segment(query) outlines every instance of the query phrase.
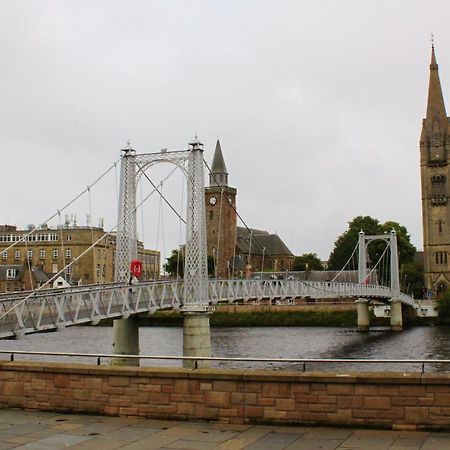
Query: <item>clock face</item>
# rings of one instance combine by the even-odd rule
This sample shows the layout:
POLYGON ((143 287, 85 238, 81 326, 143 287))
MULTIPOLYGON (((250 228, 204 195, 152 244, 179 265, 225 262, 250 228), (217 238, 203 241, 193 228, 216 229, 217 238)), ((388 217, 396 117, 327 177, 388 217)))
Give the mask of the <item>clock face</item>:
POLYGON ((217 202, 217 200, 215 196, 211 196, 209 199, 210 206, 211 205, 215 205, 217 202))

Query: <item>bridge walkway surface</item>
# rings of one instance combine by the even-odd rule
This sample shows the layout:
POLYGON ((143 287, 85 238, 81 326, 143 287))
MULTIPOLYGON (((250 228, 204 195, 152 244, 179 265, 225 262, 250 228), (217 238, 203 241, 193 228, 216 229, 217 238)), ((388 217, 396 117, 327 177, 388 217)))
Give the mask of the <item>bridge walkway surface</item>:
POLYGON ((237 425, 213 422, 187 422, 85 415, 75 415, 47 412, 24 411, 16 409, 0 409, 0 449, 60 449, 64 448, 106 450, 121 448, 131 450, 158 449, 192 449, 197 450, 218 449, 237 450, 241 449, 254 450, 316 450, 346 449, 359 450, 437 450, 450 449, 450 433, 419 431, 398 431, 366 429, 319 427, 237 425))

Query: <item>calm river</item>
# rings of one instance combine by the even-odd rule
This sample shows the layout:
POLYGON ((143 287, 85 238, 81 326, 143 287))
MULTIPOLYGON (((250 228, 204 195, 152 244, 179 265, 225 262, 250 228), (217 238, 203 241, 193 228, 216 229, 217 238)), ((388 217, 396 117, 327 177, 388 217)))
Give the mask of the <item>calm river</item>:
MULTIPOLYGON (((237 357, 302 358, 423 359, 450 359, 450 328, 434 327, 416 327, 397 333, 379 329, 364 333, 357 332, 353 329, 316 327, 274 327, 270 328, 215 328, 211 329, 213 356, 237 357)), ((112 327, 72 327, 58 332, 29 335, 19 340, 0 340, 0 349, 73 352, 104 353, 112 353, 112 327)), ((141 354, 152 355, 182 355, 182 328, 174 327, 146 327, 140 329, 140 338, 141 354)), ((355 364, 334 366, 321 364, 307 364, 307 370, 334 370, 338 368, 342 371, 353 370, 387 370, 410 371, 421 370, 419 365, 371 365, 359 366, 355 364)), ((293 364, 243 363, 216 363, 217 366, 248 368, 283 368, 300 369, 301 366, 293 364)), ((141 365, 179 366, 181 362, 161 361, 142 361, 141 365)), ((426 370, 450 370, 450 366, 427 366, 426 370)), ((71 362, 95 362, 86 358, 70 358, 71 362)), ((58 361, 69 361, 63 358, 53 358, 58 361)), ((32 358, 19 356, 15 359, 32 358)), ((7 358, 7 355, 0 355, 0 358, 7 358)), ((53 359, 46 356, 45 360, 53 359)))

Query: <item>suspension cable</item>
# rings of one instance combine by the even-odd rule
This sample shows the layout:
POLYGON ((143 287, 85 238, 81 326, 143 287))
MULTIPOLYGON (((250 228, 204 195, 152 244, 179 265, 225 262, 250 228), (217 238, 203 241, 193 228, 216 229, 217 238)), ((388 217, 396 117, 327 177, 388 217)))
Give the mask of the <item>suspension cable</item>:
MULTIPOLYGON (((89 247, 84 251, 77 257, 66 266, 54 275, 42 285, 29 294, 23 299, 17 303, 6 312, 0 316, 0 321, 11 312, 35 295, 35 293, 40 291, 52 282, 59 276, 69 267, 71 267, 80 259, 106 237, 110 235, 114 231, 121 225, 128 220, 131 214, 135 214, 138 209, 158 190, 154 188, 139 204, 132 208, 128 215, 123 218, 113 227, 99 238, 89 247)), ((165 179, 164 181, 168 179, 173 172, 173 170, 165 179)))
POLYGON ((387 250, 389 247, 390 246, 388 242, 383 252, 377 262, 373 267, 370 272, 366 275, 365 280, 369 280, 369 278, 371 275, 376 269, 382 260, 387 251, 387 250))
MULTIPOLYGON (((57 211, 44 221, 39 223, 46 224, 50 221, 56 217, 63 211, 73 204, 87 192, 87 188, 86 188, 78 194, 61 208, 57 210, 57 211)), ((5 249, 0 252, 1 255, 6 252, 10 249, 14 247, 19 243, 25 241, 31 235, 39 229, 35 228, 29 231, 31 232, 22 235, 20 238, 5 249)), ((108 174, 117 164, 121 158, 120 158, 96 179, 95 179, 93 183, 88 186, 88 188, 92 188, 108 174)))
POLYGON ((334 282, 340 275, 344 270, 347 265, 349 264, 352 259, 354 254, 355 254, 356 250, 358 247, 358 242, 357 242, 350 256, 347 261, 342 268, 338 273, 331 281, 332 282, 334 282))

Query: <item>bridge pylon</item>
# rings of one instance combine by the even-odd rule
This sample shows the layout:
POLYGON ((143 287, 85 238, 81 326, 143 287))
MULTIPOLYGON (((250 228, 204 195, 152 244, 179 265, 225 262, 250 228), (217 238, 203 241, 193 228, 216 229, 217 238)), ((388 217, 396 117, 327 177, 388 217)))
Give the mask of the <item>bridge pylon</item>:
MULTIPOLYGON (((381 235, 367 235, 361 230, 358 237, 358 284, 369 284, 369 275, 367 265, 367 247, 370 242, 377 240, 383 240, 389 245, 390 253, 390 289, 391 293, 390 304, 390 326, 393 331, 400 331, 403 329, 402 316, 402 303, 400 299, 399 264, 398 256, 397 237, 396 231, 392 230, 389 234, 381 235)), ((357 301, 357 310, 358 316, 357 321, 358 329, 362 331, 366 331, 370 329, 369 300, 360 297, 357 301)))
MULTIPOLYGON (((121 160, 118 223, 116 241, 115 274, 115 281, 126 283, 131 282, 130 270, 130 264, 132 260, 137 258, 136 194, 136 152, 129 144, 122 150, 123 155, 121 160)), ((113 322, 113 352, 118 355, 123 354, 139 355, 139 326, 137 317, 128 317, 130 318, 116 319, 113 322)), ((139 366, 139 359, 128 359, 114 358, 110 363, 114 365, 126 365, 139 366)), ((129 302, 132 300, 133 293, 131 287, 127 294, 129 302)))
MULTIPOLYGON (((209 303, 207 259, 206 224, 205 214, 203 145, 196 137, 189 145, 188 150, 182 151, 138 154, 129 146, 125 148, 121 163, 120 190, 116 252, 115 281, 129 284, 123 311, 124 318, 114 320, 114 354, 139 354, 139 332, 137 318, 125 318, 135 301, 135 289, 131 283, 130 262, 137 257, 136 202, 136 189, 138 180, 149 166, 163 162, 173 163, 183 170, 187 180, 187 206, 183 301, 181 311, 184 317, 183 346, 183 355, 193 357, 211 357, 209 313, 209 303)), ((211 364, 206 361, 187 360, 182 364, 186 367, 206 367, 211 364)), ((113 360, 113 364, 139 365, 139 360, 126 361, 118 357, 113 360)))

